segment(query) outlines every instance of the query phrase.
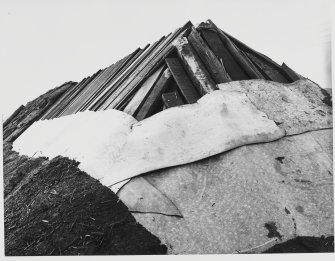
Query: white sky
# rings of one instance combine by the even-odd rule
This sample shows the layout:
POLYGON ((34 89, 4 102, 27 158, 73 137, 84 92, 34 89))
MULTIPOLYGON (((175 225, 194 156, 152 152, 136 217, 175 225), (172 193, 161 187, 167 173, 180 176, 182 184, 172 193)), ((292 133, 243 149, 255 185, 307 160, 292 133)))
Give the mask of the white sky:
POLYGON ((330 1, 324 0, 132 0, 109 1, 61 0, 50 1, 43 0, 1 0, 0 5, 0 61, 1 111, 5 120, 17 107, 35 98, 48 90, 68 81, 78 81, 100 69, 108 66, 137 48, 153 42, 190 20, 195 24, 210 19, 219 27, 253 48, 263 53, 279 63, 285 62, 294 70, 327 88, 331 88, 330 25, 330 1))

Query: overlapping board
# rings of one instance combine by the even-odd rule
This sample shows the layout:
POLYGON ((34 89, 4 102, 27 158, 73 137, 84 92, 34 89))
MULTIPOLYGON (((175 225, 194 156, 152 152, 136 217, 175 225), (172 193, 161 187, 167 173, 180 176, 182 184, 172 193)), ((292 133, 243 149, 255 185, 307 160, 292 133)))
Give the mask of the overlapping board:
POLYGON ((258 79, 264 79, 284 83, 289 83, 302 78, 285 64, 281 66, 262 54, 256 51, 219 29, 211 20, 206 21, 195 28, 190 21, 183 26, 152 44, 136 50, 131 54, 112 65, 86 78, 63 94, 61 98, 43 115, 42 119, 49 119, 68 115, 87 110, 96 110, 116 109, 124 111, 141 120, 167 108, 196 102, 203 95, 216 89, 216 84, 239 80, 258 79))

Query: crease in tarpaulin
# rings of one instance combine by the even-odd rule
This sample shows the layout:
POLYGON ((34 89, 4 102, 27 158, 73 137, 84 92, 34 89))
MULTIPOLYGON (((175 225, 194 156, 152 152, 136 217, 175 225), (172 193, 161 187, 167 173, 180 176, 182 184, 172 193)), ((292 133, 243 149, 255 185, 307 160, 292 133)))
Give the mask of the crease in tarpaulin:
MULTIPOLYGON (((75 159, 80 162, 79 168, 98 180, 105 186, 109 186, 147 172, 163 168, 189 163, 247 144, 272 141, 283 137, 284 131, 252 104, 246 95, 240 92, 217 90, 202 97, 197 103, 168 109, 139 122, 129 115, 123 112, 115 110, 110 110, 94 112, 90 111, 80 112, 76 114, 50 120, 39 121, 34 124, 14 142, 14 149, 24 155, 32 155, 37 151, 42 151, 39 155, 51 158, 60 155, 75 159)), ((173 209, 168 206, 162 212, 173 209)), ((176 208, 171 213, 176 214, 176 208)))

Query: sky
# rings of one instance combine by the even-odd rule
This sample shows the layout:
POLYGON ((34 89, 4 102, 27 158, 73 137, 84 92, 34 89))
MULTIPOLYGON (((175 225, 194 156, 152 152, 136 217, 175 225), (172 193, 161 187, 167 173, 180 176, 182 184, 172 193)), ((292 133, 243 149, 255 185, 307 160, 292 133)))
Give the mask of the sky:
POLYGON ((51 89, 69 81, 78 81, 102 68, 107 67, 136 49, 154 41, 180 27, 189 20, 194 24, 210 19, 221 29, 280 64, 284 62, 298 73, 316 82, 324 88, 331 88, 331 0, 129 0, 70 0, 8 0, 1 0, 0 5, 0 64, 1 112, 3 120, 10 116, 15 109, 51 89))

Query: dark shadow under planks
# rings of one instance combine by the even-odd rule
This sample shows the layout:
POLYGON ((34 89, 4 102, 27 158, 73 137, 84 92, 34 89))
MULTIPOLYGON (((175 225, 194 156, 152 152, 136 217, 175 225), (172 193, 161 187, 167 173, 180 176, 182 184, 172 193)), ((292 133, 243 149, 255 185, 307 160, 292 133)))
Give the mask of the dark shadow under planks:
POLYGON ((182 100, 182 99, 177 91, 173 92, 165 93, 162 94, 162 100, 164 104, 165 108, 169 108, 179 106, 184 104, 182 100))
POLYGON ((165 60, 170 70, 172 75, 175 80, 182 95, 186 102, 190 104, 195 103, 200 97, 200 96, 196 89, 189 78, 188 78, 187 74, 182 65, 177 58, 166 58, 165 60))

